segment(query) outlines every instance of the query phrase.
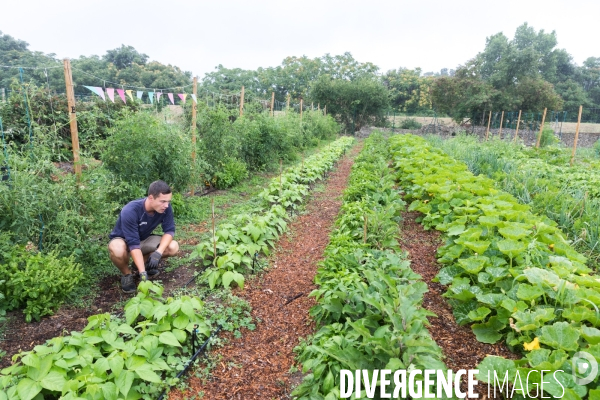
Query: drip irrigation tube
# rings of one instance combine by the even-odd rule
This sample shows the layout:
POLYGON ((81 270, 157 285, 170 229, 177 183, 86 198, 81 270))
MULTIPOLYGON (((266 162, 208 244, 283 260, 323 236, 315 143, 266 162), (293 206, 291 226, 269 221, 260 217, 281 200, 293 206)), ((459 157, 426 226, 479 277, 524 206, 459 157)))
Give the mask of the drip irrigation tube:
MULTIPOLYGON (((184 369, 177 374, 176 379, 180 378, 184 374, 199 355, 204 351, 210 340, 218 334, 222 328, 222 325, 219 325, 215 331, 210 335, 204 343, 194 354, 188 361, 185 366, 184 369)), ((197 338, 196 334, 197 324, 192 334, 192 347, 195 348, 195 342, 197 338)), ((167 392, 172 386, 167 387, 169 388, 164 389, 160 396, 157 400, 162 400, 167 392)))

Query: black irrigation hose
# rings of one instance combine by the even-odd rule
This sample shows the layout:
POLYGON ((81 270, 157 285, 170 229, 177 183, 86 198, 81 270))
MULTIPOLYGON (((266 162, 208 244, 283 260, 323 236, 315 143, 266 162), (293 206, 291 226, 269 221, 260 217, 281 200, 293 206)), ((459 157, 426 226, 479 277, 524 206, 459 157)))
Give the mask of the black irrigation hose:
MULTIPOLYGON (((219 325, 215 331, 210 335, 204 343, 194 354, 187 362, 183 370, 177 374, 176 379, 179 379, 188 369, 199 355, 204 351, 210 340, 218 334, 222 328, 222 325, 219 325)), ((192 348, 195 349, 197 338, 197 329, 198 325, 195 325, 194 329, 192 333, 192 348)), ((166 389, 165 388, 158 399, 158 400, 162 400, 167 392, 172 386, 170 384, 166 389)))

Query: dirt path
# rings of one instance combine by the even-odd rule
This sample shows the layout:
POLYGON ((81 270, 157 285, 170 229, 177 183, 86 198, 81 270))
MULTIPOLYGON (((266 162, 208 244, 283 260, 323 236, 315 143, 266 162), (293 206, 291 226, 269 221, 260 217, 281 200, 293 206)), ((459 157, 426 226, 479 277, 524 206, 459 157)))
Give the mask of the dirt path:
MULTIPOLYGON (((457 371, 461 369, 473 369, 488 355, 496 355, 512 359, 520 358, 506 347, 503 342, 492 345, 478 342, 474 334, 469 326, 460 326, 456 323, 451 307, 442 295, 447 290, 443 285, 431 281, 436 275, 440 268, 436 256, 437 249, 442 245, 440 238, 440 232, 435 230, 425 230, 421 224, 415 221, 421 214, 417 212, 404 212, 402 225, 400 242, 402 249, 408 251, 412 269, 421 276, 430 289, 424 296, 423 306, 437 315, 428 319, 431 325, 428 329, 432 337, 442 349, 445 356, 444 360, 448 368, 457 371)), ((479 383, 480 399, 487 393, 487 385, 479 383)), ((462 391, 466 390, 466 381, 463 380, 462 391)))
POLYGON ((264 275, 248 281, 244 290, 235 293, 249 302, 252 307, 252 316, 259 321, 254 331, 244 331, 242 338, 236 339, 228 332, 222 336, 228 340, 228 345, 215 351, 221 358, 211 373, 211 379, 203 383, 191 373, 188 382, 190 389, 183 393, 177 390, 170 393, 169 399, 185 399, 203 393, 204 399, 288 399, 292 387, 300 382, 300 373, 293 376, 288 373, 294 362, 293 348, 298 345, 299 339, 314 333, 314 323, 307 312, 316 302, 307 296, 315 287, 313 282, 317 266, 329 241, 329 234, 342 203, 341 195, 346 186, 354 158, 361 149, 355 147, 350 154, 342 158, 326 182, 324 191, 315 193, 307 205, 307 212, 294 220, 290 225, 288 231, 277 244, 277 249, 271 258, 271 268, 264 275))

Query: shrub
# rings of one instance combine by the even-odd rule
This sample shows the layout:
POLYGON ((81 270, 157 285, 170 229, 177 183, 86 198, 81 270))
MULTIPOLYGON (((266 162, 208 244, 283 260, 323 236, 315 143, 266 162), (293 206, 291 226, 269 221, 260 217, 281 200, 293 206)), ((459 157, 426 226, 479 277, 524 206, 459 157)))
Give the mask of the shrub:
POLYGON ((417 121, 413 118, 405 118, 400 124, 400 129, 420 129, 423 125, 417 121))
POLYGON ((146 188, 152 182, 159 179, 163 180, 171 185, 175 191, 183 190, 193 182, 193 170, 199 168, 201 161, 193 166, 191 157, 192 147, 191 140, 180 127, 160 120, 157 116, 144 112, 129 114, 115 124, 104 144, 104 150, 101 155, 105 166, 119 178, 137 187, 146 188))
POLYGON ((542 134, 540 140, 540 147, 544 147, 553 145, 558 143, 558 138, 555 136, 554 131, 548 124, 545 124, 544 129, 543 127, 542 134))
POLYGON ((216 175, 217 178, 215 186, 220 189, 232 187, 236 185, 248 177, 248 172, 245 163, 239 160, 231 158, 222 163, 219 173, 218 171, 216 175))
MULTIPOLYGON (((79 265, 75 263, 73 257, 59 258, 56 251, 45 254, 39 252, 33 253, 27 250, 25 246, 15 246, 9 251, 3 251, 0 255, 0 276, 6 279, 0 282, 0 290, 8 299, 5 303, 8 310, 23 309, 26 321, 31 322, 34 318, 37 322, 43 315, 52 315, 54 310, 58 308, 80 280, 83 274, 79 265)), ((8 242, 9 234, 1 234, 2 240, 8 242)))

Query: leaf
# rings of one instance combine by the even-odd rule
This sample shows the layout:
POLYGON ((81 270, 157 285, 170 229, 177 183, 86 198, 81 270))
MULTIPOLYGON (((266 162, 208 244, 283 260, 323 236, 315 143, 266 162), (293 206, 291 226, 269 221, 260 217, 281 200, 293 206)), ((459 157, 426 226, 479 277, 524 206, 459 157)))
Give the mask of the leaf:
POLYGON ((177 347, 181 347, 181 345, 175 336, 172 332, 164 332, 159 335, 159 340, 160 342, 168 345, 177 347))
POLYGON ((34 398, 43 388, 41 384, 32 380, 28 378, 22 378, 19 382, 17 386, 17 392, 21 400, 30 400, 34 398))
POLYGON ((55 370, 51 370, 41 381, 40 383, 43 388, 53 391, 61 392, 66 381, 64 373, 59 372, 55 370))
POLYGON ((445 285, 452 283, 453 278, 460 275, 460 274, 464 273, 464 269, 455 265, 445 267, 440 270, 435 278, 440 284, 445 285))
POLYGON ((600 343, 600 330, 596 328, 583 325, 582 327, 581 325, 581 336, 589 343, 593 345, 596 344, 600 343))
POLYGON ((484 253, 490 245, 492 243, 489 241, 467 241, 463 243, 463 245, 480 255, 484 253))
POLYGON ((116 355, 108 359, 109 366, 112 372, 115 376, 119 376, 120 375, 124 365, 124 360, 120 355, 116 355))
POLYGON ((517 298, 527 301, 535 300, 539 298, 544 294, 544 290, 540 287, 522 283, 518 286, 517 293, 517 298))
POLYGON ((233 271, 228 271, 224 273, 222 277, 222 283, 225 288, 229 288, 230 284, 233 280, 234 276, 233 275, 233 271))
POLYGON ((126 324, 121 324, 116 330, 116 332, 120 333, 125 334, 136 336, 138 333, 130 325, 126 324))
POLYGON ((509 381, 513 381, 516 374, 516 366, 514 360, 508 360, 502 357, 496 356, 486 356, 484 360, 477 366, 478 371, 477 378, 481 381, 494 384, 494 377, 499 377, 500 383, 508 371, 509 381), (489 376, 492 382, 487 381, 489 376))
POLYGON ((486 307, 480 307, 468 313, 468 317, 473 321, 481 321, 485 319, 485 317, 491 313, 490 309, 486 307))
POLYGON ((103 395, 103 399, 108 400, 116 400, 118 395, 119 391, 118 387, 112 382, 105 382, 105 383, 101 385, 103 395))
POLYGON ((146 364, 141 367, 136 369, 135 372, 140 378, 146 381, 154 383, 161 383, 162 379, 153 371, 151 366, 148 364, 146 364))
POLYGON ((238 285, 242 290, 244 287, 244 276, 241 274, 237 272, 234 272, 233 277, 234 280, 238 285))
POLYGON ((478 341, 485 343, 493 344, 500 340, 503 336, 498 332, 505 327, 504 323, 500 322, 496 316, 491 316, 487 323, 481 324, 473 324, 472 329, 476 336, 478 341))
POLYGON ((518 226, 514 224, 507 223, 504 228, 499 228, 498 231, 501 235, 507 239, 509 239, 517 241, 530 235, 531 235, 531 231, 518 226))
POLYGON ((463 268, 466 271, 472 274, 476 274, 482 270, 489 261, 489 258, 485 256, 478 256, 476 257, 470 257, 466 259, 459 259, 458 262, 463 268))
POLYGON ((509 239, 501 240, 497 242, 498 249, 504 254, 508 255, 511 259, 522 253, 526 250, 526 243, 509 239))
POLYGON ((134 372, 130 371, 123 371, 122 373, 116 376, 115 382, 121 393, 126 399, 128 395, 135 377, 134 372))
POLYGON ((568 351, 576 351, 578 348, 579 331, 570 326, 568 322, 563 321, 557 322, 550 326, 548 325, 542 327, 542 333, 539 338, 542 343, 557 349, 562 349, 568 351))
POLYGON ((483 303, 491 306, 494 308, 498 308, 503 301, 507 298, 506 295, 499 293, 486 293, 484 294, 477 294, 477 300, 483 303))

